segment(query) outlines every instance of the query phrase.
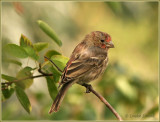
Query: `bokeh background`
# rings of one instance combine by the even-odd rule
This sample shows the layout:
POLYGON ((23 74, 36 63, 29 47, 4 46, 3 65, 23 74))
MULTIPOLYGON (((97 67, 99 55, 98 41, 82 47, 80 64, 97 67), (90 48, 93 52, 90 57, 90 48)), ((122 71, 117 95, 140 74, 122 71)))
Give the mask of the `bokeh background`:
MULTIPOLYGON (((159 115, 158 108, 159 104, 158 89, 158 2, 2 2, 2 12, 1 17, 2 21, 1 25, 2 33, 2 46, 8 43, 13 43, 18 44, 21 33, 25 35, 33 42, 50 42, 48 49, 41 51, 40 62, 43 62, 43 55, 46 50, 55 49, 61 52, 66 56, 69 57, 72 51, 79 42, 83 39, 86 34, 96 30, 107 32, 111 35, 115 48, 109 50, 109 65, 104 75, 92 83, 95 90, 102 94, 121 116, 125 120, 159 120, 159 115), (63 43, 61 50, 48 36, 46 36, 38 26, 37 20, 42 20, 48 23, 56 32, 63 43)), ((116 120, 115 116, 105 106, 100 100, 92 94, 85 94, 85 88, 78 85, 75 85, 70 88, 61 106, 60 111, 54 114, 50 115, 48 113, 52 100, 49 95, 45 78, 39 78, 34 80, 33 86, 26 90, 32 105, 32 110, 31 115, 27 113, 20 104, 14 93, 11 98, 2 103, 2 119, 6 120, 73 120, 116 120)), ((2 61, 2 73, 14 76, 21 67, 13 64, 8 64, 2 61)), ((27 62, 26 60, 21 60, 23 63, 22 67, 26 66, 27 62)), ((30 61, 29 65, 34 67, 31 61, 30 61)), ((5 56, 3 51, 1 55, 5 56)))

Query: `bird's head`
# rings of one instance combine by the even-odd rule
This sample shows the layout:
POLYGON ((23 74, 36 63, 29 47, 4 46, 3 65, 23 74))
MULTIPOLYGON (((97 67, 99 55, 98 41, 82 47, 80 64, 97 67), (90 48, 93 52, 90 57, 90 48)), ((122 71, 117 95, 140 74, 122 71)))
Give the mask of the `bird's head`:
POLYGON ((88 36, 88 38, 92 44, 93 43, 95 46, 99 46, 98 47, 106 49, 107 48, 114 48, 114 45, 111 39, 110 35, 104 32, 98 31, 93 31, 95 32, 91 32, 88 36))

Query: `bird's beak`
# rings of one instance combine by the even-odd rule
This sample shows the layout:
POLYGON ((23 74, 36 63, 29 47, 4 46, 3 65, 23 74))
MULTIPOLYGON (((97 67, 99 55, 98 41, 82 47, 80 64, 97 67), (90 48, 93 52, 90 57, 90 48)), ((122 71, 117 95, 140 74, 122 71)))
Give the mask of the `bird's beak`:
POLYGON ((114 48, 114 45, 112 41, 108 41, 110 42, 106 42, 106 46, 109 48, 114 48))

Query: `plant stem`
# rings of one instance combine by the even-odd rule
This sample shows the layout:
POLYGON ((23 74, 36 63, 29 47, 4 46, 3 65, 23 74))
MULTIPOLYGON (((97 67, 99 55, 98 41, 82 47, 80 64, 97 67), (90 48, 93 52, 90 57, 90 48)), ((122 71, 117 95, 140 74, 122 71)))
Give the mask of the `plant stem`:
MULTIPOLYGON (((14 83, 25 80, 30 79, 32 79, 46 76, 53 76, 53 74, 48 74, 42 71, 41 68, 41 64, 39 64, 39 69, 38 70, 41 74, 42 75, 32 76, 26 77, 19 79, 18 79, 8 82, 1 83, 1 85, 6 85, 4 84, 11 85, 13 83, 14 83)), ((3 88, 2 90, 4 90, 3 88)))
POLYGON ((43 57, 45 58, 51 62, 57 69, 58 71, 62 73, 63 72, 52 60, 45 56, 43 57))
POLYGON ((10 84, 14 83, 25 80, 30 79, 41 77, 48 76, 52 76, 52 74, 45 75, 41 74, 43 75, 32 76, 28 77, 23 77, 25 78, 15 80, 10 82, 1 83, 1 84, 5 84, 12 85, 10 84))
POLYGON ((116 117, 118 120, 122 121, 122 118, 121 117, 116 111, 108 102, 103 96, 95 91, 91 85, 87 84, 83 84, 82 86, 86 87, 86 93, 90 93, 91 92, 94 94, 106 105, 116 117))

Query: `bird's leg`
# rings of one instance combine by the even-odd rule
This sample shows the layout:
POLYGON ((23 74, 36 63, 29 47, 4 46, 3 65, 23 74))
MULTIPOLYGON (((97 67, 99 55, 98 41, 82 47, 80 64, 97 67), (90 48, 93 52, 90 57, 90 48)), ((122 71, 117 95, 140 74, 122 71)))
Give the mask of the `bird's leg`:
POLYGON ((82 86, 86 87, 86 93, 90 93, 91 92, 90 89, 92 89, 92 85, 84 83, 83 82, 82 86))

